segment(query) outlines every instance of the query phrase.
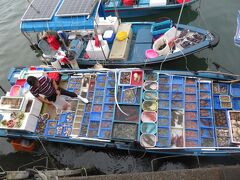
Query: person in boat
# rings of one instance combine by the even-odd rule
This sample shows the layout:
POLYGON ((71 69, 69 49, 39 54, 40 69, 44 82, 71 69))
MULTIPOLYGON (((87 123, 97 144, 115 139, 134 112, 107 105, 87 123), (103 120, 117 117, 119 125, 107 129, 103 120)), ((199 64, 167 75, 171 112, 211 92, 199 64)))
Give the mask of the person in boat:
POLYGON ((57 99, 58 96, 63 95, 68 96, 73 98, 77 98, 84 102, 84 103, 88 103, 88 101, 87 99, 80 96, 73 92, 68 91, 58 86, 55 80, 51 79, 50 78, 46 76, 42 76, 38 78, 37 78, 33 76, 29 76, 27 79, 27 82, 30 86, 30 91, 33 95, 34 96, 42 102, 50 105, 54 104, 54 103, 57 99), (45 98, 41 96, 42 95, 46 96, 45 97, 45 98))

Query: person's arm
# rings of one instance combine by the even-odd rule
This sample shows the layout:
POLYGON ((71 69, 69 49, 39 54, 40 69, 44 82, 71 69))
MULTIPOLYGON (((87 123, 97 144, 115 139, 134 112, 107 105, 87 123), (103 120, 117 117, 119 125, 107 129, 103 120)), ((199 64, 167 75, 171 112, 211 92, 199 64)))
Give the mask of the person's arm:
POLYGON ((38 96, 37 99, 41 101, 43 103, 45 103, 49 105, 52 105, 52 102, 47 100, 47 99, 44 98, 40 96, 38 96))
POLYGON ((59 97, 60 93, 59 88, 55 80, 52 79, 52 84, 56 91, 56 93, 59 97))

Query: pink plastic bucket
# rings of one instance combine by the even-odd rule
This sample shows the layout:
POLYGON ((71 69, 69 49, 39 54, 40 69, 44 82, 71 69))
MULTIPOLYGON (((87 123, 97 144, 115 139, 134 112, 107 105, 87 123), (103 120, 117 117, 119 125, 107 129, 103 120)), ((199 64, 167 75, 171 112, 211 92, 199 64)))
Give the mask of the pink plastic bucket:
POLYGON ((145 51, 145 55, 147 59, 149 59, 158 57, 158 55, 156 51, 152 49, 149 49, 145 51))

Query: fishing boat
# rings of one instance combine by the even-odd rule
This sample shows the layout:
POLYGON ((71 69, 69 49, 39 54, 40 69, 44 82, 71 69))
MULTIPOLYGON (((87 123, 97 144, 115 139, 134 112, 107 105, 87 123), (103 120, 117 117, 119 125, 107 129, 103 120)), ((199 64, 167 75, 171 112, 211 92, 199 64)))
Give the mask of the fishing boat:
POLYGON ((115 15, 117 10, 117 14, 122 18, 127 18, 145 16, 149 15, 156 14, 163 11, 168 11, 172 9, 180 9, 184 4, 184 8, 185 7, 189 6, 198 1, 199 0, 189 0, 183 1, 185 0, 107 0, 104 5, 105 7, 106 13, 109 15, 115 15))
POLYGON ((236 46, 240 46, 240 11, 238 11, 237 22, 237 26, 236 33, 234 37, 234 42, 236 46))
POLYGON ((175 23, 170 19, 166 18, 162 18, 155 22, 126 22, 122 23, 117 17, 111 16, 104 16, 105 12, 101 1, 93 0, 89 1, 85 0, 88 5, 83 6, 80 4, 70 4, 74 1, 62 0, 55 0, 55 5, 49 4, 48 0, 34 0, 29 6, 22 18, 20 27, 21 31, 31 44, 32 49, 43 52, 41 58, 44 62, 51 63, 55 67, 59 67, 59 61, 64 57, 70 61, 71 65, 75 68, 86 66, 92 66, 98 63, 104 64, 107 67, 129 67, 144 66, 152 64, 158 64, 164 61, 171 61, 186 56, 204 49, 214 47, 218 44, 219 40, 217 35, 206 30, 197 27, 175 23), (75 12, 74 7, 79 7, 80 11, 75 12), (49 16, 42 13, 46 10, 49 16))
POLYGON ((17 140, 26 139, 39 141, 47 141, 59 143, 67 143, 100 148, 113 148, 121 150, 145 152, 149 153, 206 156, 225 156, 240 153, 240 135, 239 131, 240 117, 240 90, 239 75, 235 75, 218 72, 198 71, 200 72, 146 70, 137 68, 111 69, 59 70, 36 68, 30 67, 17 71, 10 76, 17 81, 6 95, 1 97, 0 104, 0 136, 17 140), (88 99, 90 103, 86 104, 77 99, 71 99, 65 100, 72 105, 67 109, 60 109, 56 112, 55 108, 41 103, 27 92, 28 86, 24 85, 20 86, 17 77, 23 79, 31 75, 40 76, 45 73, 57 73, 61 75, 60 85, 88 99))

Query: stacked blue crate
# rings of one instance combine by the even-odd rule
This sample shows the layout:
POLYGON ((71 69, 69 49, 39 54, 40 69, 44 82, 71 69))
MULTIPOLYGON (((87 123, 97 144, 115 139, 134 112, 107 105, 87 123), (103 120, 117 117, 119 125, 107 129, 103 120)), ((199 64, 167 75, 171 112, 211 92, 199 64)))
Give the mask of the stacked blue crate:
POLYGON ((184 135, 183 131, 184 123, 184 88, 185 90, 184 84, 185 78, 180 76, 172 76, 172 87, 171 106, 171 145, 174 147, 183 147, 185 142, 184 141, 184 135))
POLYGON ((196 78, 186 78, 185 81, 185 146, 188 147, 197 147, 200 145, 199 130, 199 123, 198 118, 199 120, 198 105, 198 93, 197 84, 198 82, 196 78))
POLYGON ((99 134, 99 138, 106 139, 110 139, 111 137, 112 128, 114 111, 115 99, 115 73, 113 72, 108 72, 107 75, 107 84, 104 93, 105 95, 103 105, 103 112, 101 117, 101 121, 99 134))
POLYGON ((200 128, 201 142, 201 146, 204 147, 215 147, 216 142, 215 137, 214 125, 213 120, 213 113, 212 100, 212 96, 211 81, 201 81, 200 79, 199 84, 199 99, 200 119, 200 128), (207 124, 207 126, 202 122, 208 122, 207 124))
POLYGON ((170 130, 171 117, 171 113, 170 115, 171 109, 171 96, 172 96, 171 92, 172 88, 171 86, 172 82, 172 78, 171 76, 163 75, 160 74, 158 78, 159 78, 158 81, 158 141, 156 145, 156 146, 161 147, 169 147, 171 144, 170 134, 171 128, 170 130))
POLYGON ((230 87, 231 87, 230 90, 231 97, 232 101, 232 106, 233 110, 240 110, 240 83, 232 83, 230 87))
POLYGON ((107 79, 107 74, 105 73, 100 73, 102 74, 97 74, 94 91, 92 105, 91 110, 89 113, 89 121, 87 129, 87 137, 92 138, 98 138, 102 114, 103 112, 103 102, 105 95, 105 91, 107 79))

